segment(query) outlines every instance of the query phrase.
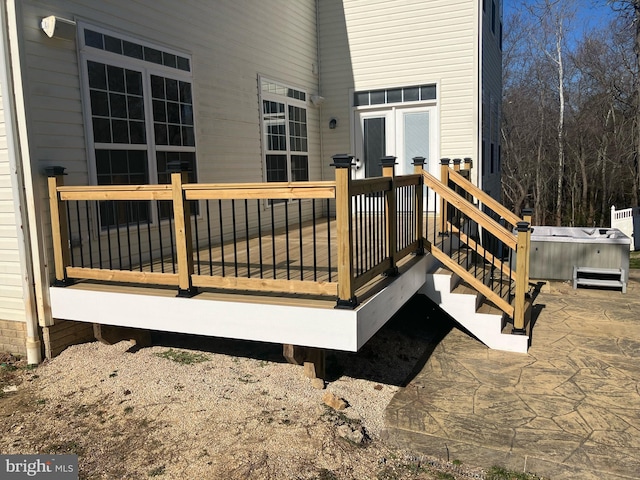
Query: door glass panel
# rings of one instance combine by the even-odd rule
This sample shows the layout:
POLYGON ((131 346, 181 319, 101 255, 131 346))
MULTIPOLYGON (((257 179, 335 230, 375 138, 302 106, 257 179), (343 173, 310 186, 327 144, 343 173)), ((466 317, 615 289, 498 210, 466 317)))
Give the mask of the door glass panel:
POLYGON ((379 117, 375 118, 365 118, 363 127, 364 141, 364 154, 365 176, 370 177, 382 176, 382 168, 380 164, 380 159, 386 155, 386 142, 385 117, 379 117))
MULTIPOLYGON (((429 112, 419 112, 415 113, 404 113, 404 158, 402 159, 405 174, 413 172, 412 159, 417 156, 421 156, 428 159, 429 155, 429 112)), ((428 162, 424 169, 428 171, 428 162)))

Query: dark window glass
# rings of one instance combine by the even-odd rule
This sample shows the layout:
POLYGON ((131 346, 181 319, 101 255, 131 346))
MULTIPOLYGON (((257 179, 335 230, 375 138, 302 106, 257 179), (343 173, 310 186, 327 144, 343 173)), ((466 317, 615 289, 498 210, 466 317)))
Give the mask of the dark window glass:
POLYGON ((126 93, 133 95, 142 95, 142 77, 141 73, 136 71, 126 70, 125 74, 126 78, 126 93))
POLYGON ((178 101, 179 97, 178 90, 178 83, 176 80, 167 78, 165 81, 166 87, 165 91, 167 100, 178 101))
POLYGON ((179 82, 180 96, 180 102, 187 103, 192 103, 192 99, 191 84, 186 82, 179 82))
POLYGON ((385 102, 385 92, 384 90, 380 90, 378 91, 371 91, 370 94, 370 99, 371 105, 384 104, 385 102))
POLYGON ((152 94, 153 98, 165 99, 164 86, 164 79, 158 76, 152 75, 151 80, 152 94))
POLYGON ((186 127, 182 127, 182 131, 183 143, 184 146, 195 146, 195 138, 194 131, 193 127, 188 127, 184 126, 186 127))
POLYGON ((166 52, 163 52, 163 63, 164 65, 172 68, 176 68, 177 66, 177 60, 176 55, 170 54, 166 52))
POLYGON ((436 99, 436 86, 434 85, 428 85, 420 87, 421 93, 421 100, 432 100, 436 99))
POLYGON ((106 92, 95 90, 91 90, 90 94, 92 115, 96 116, 100 116, 109 117, 109 105, 108 96, 106 92))
POLYGON ((403 89, 403 98, 404 102, 418 101, 419 99, 419 95, 420 91, 418 87, 412 87, 408 88, 403 89))
POLYGON ((127 118, 126 96, 120 94, 110 93, 109 97, 111 108, 111 116, 118 118, 127 118))
POLYGON ((110 91, 114 92, 118 92, 125 93, 125 82, 124 71, 121 67, 107 66, 108 82, 108 87, 110 91))
POLYGON ((177 146, 181 146, 182 145, 181 134, 181 130, 180 126, 176 125, 169 125, 168 127, 169 139, 169 145, 177 146))
POLYGON ((174 102, 166 102, 167 116, 167 121, 170 123, 180 123, 180 111, 179 104, 174 102))
POLYGON ((148 47, 144 47, 144 59, 147 61, 158 64, 162 64, 162 52, 156 49, 148 47))
POLYGON ((123 41, 123 51, 124 55, 134 58, 139 59, 143 59, 143 46, 127 41, 123 41))
POLYGON ((129 123, 130 135, 130 139, 132 144, 142 144, 146 143, 146 138, 145 127, 144 122, 130 121, 129 123))
POLYGON ((90 88, 102 89, 105 90, 107 89, 106 70, 106 66, 100 63, 89 61, 88 60, 87 64, 89 84, 90 88))
POLYGON ((122 45, 122 40, 111 36, 105 35, 104 40, 105 50, 111 52, 119 54, 123 54, 122 45))
POLYGON ((111 120, 112 127, 113 139, 113 143, 130 143, 129 138, 128 122, 125 120, 111 120))
POLYGON ((308 157, 300 155, 292 155, 291 159, 292 167, 291 165, 292 173, 292 181, 309 181, 308 162, 308 157))
POLYGON ((99 143, 111 143, 111 127, 109 119, 102 118, 98 118, 94 117, 92 120, 93 126, 94 138, 94 142, 99 143))
POLYGON ((270 182, 286 182, 288 178, 287 175, 287 162, 286 155, 267 155, 266 159, 267 181, 270 182))
POLYGON ((185 125, 193 125, 193 109, 191 105, 183 105, 185 104, 181 105, 181 123, 185 125))
POLYGON ((141 97, 127 96, 128 106, 128 110, 129 118, 131 119, 144 120, 144 113, 143 98, 141 97))
POLYGON ((86 29, 84 34, 85 38, 85 45, 96 48, 103 49, 103 35, 97 32, 90 30, 86 29))
POLYGON ((402 102, 402 89, 394 89, 392 90, 388 90, 387 93, 387 103, 397 103, 402 102))
POLYGON ((166 102, 158 100, 153 100, 153 114, 155 122, 166 122, 167 117, 166 110, 166 102))
POLYGON ((189 59, 182 57, 178 57, 177 59, 177 63, 178 69, 186 71, 190 71, 190 64, 189 59))
POLYGON ((167 125, 164 123, 154 123, 154 128, 155 138, 156 144, 161 145, 168 145, 167 125))
POLYGON ((356 92, 354 95, 354 105, 357 106, 364 106, 369 105, 369 92, 356 92))

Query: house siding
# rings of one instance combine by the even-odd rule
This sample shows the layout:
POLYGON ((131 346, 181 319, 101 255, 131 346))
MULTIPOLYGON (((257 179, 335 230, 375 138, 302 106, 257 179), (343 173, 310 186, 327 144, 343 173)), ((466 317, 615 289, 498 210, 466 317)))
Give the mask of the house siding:
POLYGON ((323 0, 319 5, 320 57, 322 94, 326 97, 322 125, 326 151, 334 153, 352 151, 353 147, 348 126, 352 120, 350 90, 364 90, 382 87, 438 83, 439 139, 440 156, 477 158, 478 118, 478 2, 474 0, 375 0, 323 0), (338 118, 344 128, 328 131, 327 124, 330 117, 338 118))
POLYGON ((0 93, 0 351, 21 354, 25 354, 25 326, 26 316, 23 291, 16 219, 16 206, 13 195, 6 134, 4 105, 1 90, 0 93))
MULTIPOLYGON (((39 199, 43 222, 41 229, 51 257, 51 244, 46 185, 42 171, 45 166, 60 165, 67 168, 66 185, 93 184, 88 163, 80 69, 76 41, 48 38, 39 28, 40 19, 51 14, 101 28, 191 56, 198 181, 203 182, 256 182, 264 179, 260 123, 261 110, 259 102, 258 74, 306 90, 308 97, 318 93, 316 17, 315 2, 311 0, 298 1, 274 0, 266 4, 258 0, 248 0, 240 3, 229 0, 210 2, 193 0, 181 2, 178 10, 174 1, 132 2, 125 0, 103 3, 90 0, 62 0, 28 1, 19 3, 18 14, 24 70, 25 104, 33 171, 35 195, 39 199)), ((307 119, 309 134, 309 179, 321 179, 319 121, 319 110, 307 102, 307 119)))
POLYGON ((482 77, 483 103, 487 110, 483 115, 482 135, 486 146, 484 154, 485 158, 485 164, 482 187, 497 199, 501 199, 501 178, 498 160, 501 137, 500 133, 501 123, 502 75, 502 54, 500 46, 500 31, 502 19, 502 8, 500 0, 494 0, 496 11, 496 18, 495 31, 492 30, 491 19, 492 1, 486 1, 487 9, 483 16, 482 27, 483 40, 482 49, 483 69, 482 77), (491 173, 491 143, 494 144, 496 158, 493 173, 491 173))

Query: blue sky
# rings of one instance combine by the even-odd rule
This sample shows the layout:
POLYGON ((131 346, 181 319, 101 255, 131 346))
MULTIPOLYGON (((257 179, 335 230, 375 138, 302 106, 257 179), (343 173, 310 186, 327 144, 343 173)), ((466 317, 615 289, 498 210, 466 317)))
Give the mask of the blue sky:
MULTIPOLYGON (((613 19, 617 15, 607 3, 606 0, 573 0, 577 8, 576 17, 572 22, 570 26, 573 38, 580 38, 587 34, 591 30, 606 26, 609 21, 613 19)), ((535 4, 537 0, 503 0, 503 20, 505 20, 524 4, 535 4)))

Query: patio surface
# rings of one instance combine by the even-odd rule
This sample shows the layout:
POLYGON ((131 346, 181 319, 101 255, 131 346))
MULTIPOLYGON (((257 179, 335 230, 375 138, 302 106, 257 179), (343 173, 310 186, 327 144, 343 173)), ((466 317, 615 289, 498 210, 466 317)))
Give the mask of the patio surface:
POLYGON ((412 451, 486 468, 499 465, 518 471, 526 470, 553 479, 619 479, 640 478, 640 270, 632 270, 627 293, 590 289, 573 290, 568 283, 552 283, 543 287, 534 302, 534 327, 531 347, 527 355, 493 351, 455 327, 434 348, 423 367, 407 386, 397 393, 386 410, 387 441, 392 444, 412 451))

